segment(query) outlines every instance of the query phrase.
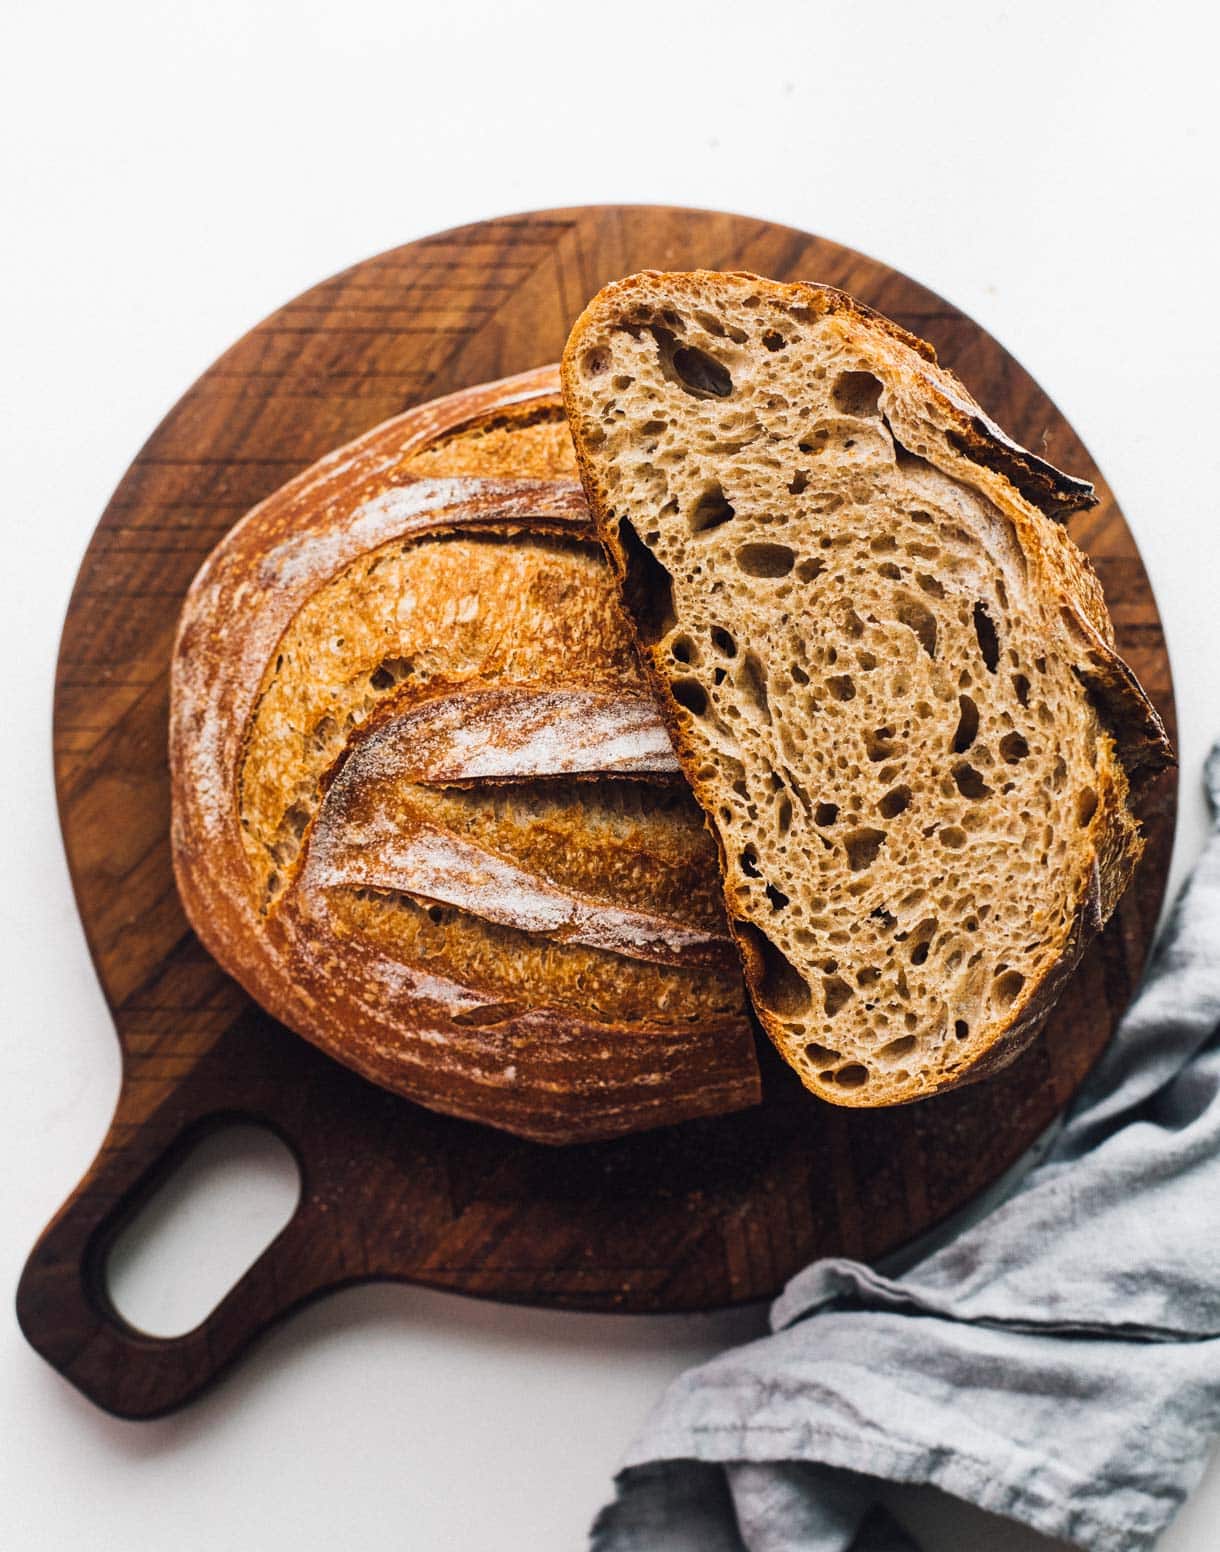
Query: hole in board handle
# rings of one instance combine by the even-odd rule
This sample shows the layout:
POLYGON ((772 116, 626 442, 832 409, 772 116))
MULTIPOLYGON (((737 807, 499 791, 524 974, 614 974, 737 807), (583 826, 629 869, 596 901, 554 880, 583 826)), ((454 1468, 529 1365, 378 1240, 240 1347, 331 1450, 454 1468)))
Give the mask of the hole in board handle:
POLYGON ((107 1292, 114 1309, 126 1323, 150 1337, 178 1338, 200 1325, 292 1218, 300 1198, 302 1176, 289 1146, 269 1128, 249 1122, 231 1122, 210 1131, 188 1147, 154 1191, 118 1233, 103 1266, 107 1292))

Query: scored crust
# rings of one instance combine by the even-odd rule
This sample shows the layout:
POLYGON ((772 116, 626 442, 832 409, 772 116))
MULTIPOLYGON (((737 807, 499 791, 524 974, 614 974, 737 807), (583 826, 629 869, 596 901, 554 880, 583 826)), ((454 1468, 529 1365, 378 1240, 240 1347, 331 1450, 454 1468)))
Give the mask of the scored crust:
POLYGON ((755 1104, 760 1083, 741 979, 719 902, 714 853, 647 692, 577 483, 554 367, 455 394, 394 419, 323 459, 254 509, 211 554, 186 597, 172 668, 170 749, 175 873, 189 919, 210 952, 277 1018, 365 1076, 431 1107, 551 1143, 592 1140, 755 1104))
POLYGON ((1113 910, 1143 849, 1129 788, 1173 759, 1160 719, 1119 656, 1099 583, 1060 520, 1093 500, 1092 489, 1017 446, 994 425, 926 344, 833 288, 778 284, 750 275, 642 273, 604 288, 576 322, 562 360, 564 394, 586 493, 682 766, 718 841, 727 909, 759 1020, 810 1089, 837 1104, 874 1105, 911 1100, 997 1070, 1032 1040, 1087 942, 1113 910))

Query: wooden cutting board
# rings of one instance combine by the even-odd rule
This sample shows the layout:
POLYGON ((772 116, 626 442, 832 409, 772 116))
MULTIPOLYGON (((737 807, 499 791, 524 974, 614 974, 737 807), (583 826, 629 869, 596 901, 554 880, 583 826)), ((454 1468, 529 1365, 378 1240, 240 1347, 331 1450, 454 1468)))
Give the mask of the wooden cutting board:
POLYGON ((345 1284, 382 1277, 530 1304, 605 1311, 701 1310, 771 1296, 811 1258, 832 1252, 873 1259, 934 1225, 1003 1173, 1064 1105, 1105 1044, 1141 970, 1159 908, 1172 842, 1175 783, 1166 778, 1149 803, 1147 857, 1110 927, 1089 952, 1039 1042, 1000 1078, 913 1107, 872 1113, 834 1110, 805 1095, 786 1069, 767 1062, 768 1101, 756 1111, 560 1152, 428 1112, 363 1082, 267 1017, 210 960, 188 930, 171 877, 166 749, 168 664, 179 603, 206 552, 249 507, 326 451, 419 401, 554 360, 581 306, 607 280, 641 268, 741 268, 842 286, 929 340, 1014 437, 1098 486, 1102 504, 1070 528, 1101 574, 1122 649, 1173 730, 1170 669, 1150 584, 1120 511, 1073 430, 1021 368, 985 332, 936 296, 882 264, 804 232, 727 214, 641 206, 544 211, 471 225, 371 258, 292 301, 227 352, 184 396, 142 449, 108 505, 86 555, 65 622, 55 694, 54 757, 62 829, 83 924, 123 1049, 123 1085, 115 1117, 98 1157, 33 1249, 18 1291, 18 1315, 28 1339, 51 1364, 99 1405, 123 1416, 151 1416, 182 1404, 231 1362, 252 1338, 302 1302, 345 1284), (106 1296, 105 1261, 118 1229, 206 1130, 238 1116, 265 1122, 289 1143, 302 1169, 302 1200, 286 1228, 198 1329, 177 1339, 154 1339, 125 1326, 106 1296))

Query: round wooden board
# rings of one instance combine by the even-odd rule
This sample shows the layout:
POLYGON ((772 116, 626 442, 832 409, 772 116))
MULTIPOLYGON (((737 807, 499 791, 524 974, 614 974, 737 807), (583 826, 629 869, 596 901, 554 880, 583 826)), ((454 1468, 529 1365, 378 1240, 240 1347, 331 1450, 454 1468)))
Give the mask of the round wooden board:
POLYGON ((107 508, 81 568, 64 631, 55 697, 55 765, 62 826, 82 919, 124 1052, 123 1088, 102 1152, 32 1252, 18 1294, 19 1319, 30 1342, 98 1405, 125 1416, 150 1416, 181 1404, 216 1375, 255 1335, 303 1301, 350 1282, 386 1277, 499 1299, 586 1310, 691 1311, 768 1297, 809 1260, 828 1253, 874 1258, 928 1229, 997 1178, 1056 1115, 1102 1049, 1139 976, 1159 909, 1172 840, 1175 786, 1165 779, 1149 800, 1147 857, 1110 927, 1086 956, 1040 1041, 1007 1072, 988 1082, 903 1110, 838 1111, 807 1096, 785 1068, 767 1062, 767 1102, 753 1112, 559 1152, 425 1111, 360 1080, 269 1019, 207 957, 187 928, 171 876, 166 748, 168 664, 179 604, 206 552, 249 507, 328 450, 416 402, 555 360, 582 305, 605 281, 644 267, 744 269, 842 286, 928 340, 1009 433, 1063 467, 1097 481, 1101 505, 1071 524, 1104 582, 1122 650, 1173 729, 1170 670, 1150 584, 1121 513, 1076 435, 1030 378, 986 333, 939 298, 884 265, 803 232, 728 214, 645 207, 593 207, 518 215, 443 233, 366 261, 288 304, 226 353, 183 397, 136 459, 107 508), (177 1340, 154 1340, 125 1326, 106 1298, 105 1260, 119 1226, 204 1130, 237 1115, 265 1121, 289 1142, 302 1168, 302 1199, 290 1224, 200 1327, 177 1340))

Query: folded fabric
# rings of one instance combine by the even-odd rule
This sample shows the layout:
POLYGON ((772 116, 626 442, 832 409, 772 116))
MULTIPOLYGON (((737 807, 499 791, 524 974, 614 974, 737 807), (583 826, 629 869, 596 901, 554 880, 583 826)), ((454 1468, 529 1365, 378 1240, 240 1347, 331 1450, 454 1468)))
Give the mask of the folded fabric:
POLYGON ((908 1552, 915 1543, 877 1503, 878 1481, 923 1483, 1096 1552, 1138 1552, 1151 1546, 1200 1476, 1220 1423, 1220 744, 1205 768, 1213 819, 1212 836, 1164 931, 1142 988, 1099 1064, 1040 1158, 996 1208, 896 1277, 841 1258, 819 1261, 792 1280, 772 1309, 773 1334, 693 1370, 673 1383, 633 1446, 591 1536, 594 1552, 908 1552))

